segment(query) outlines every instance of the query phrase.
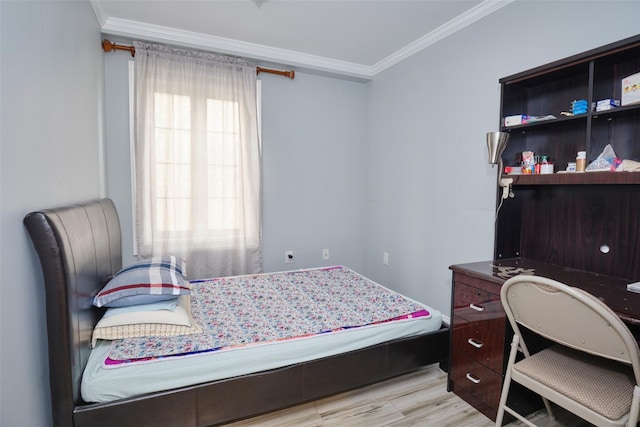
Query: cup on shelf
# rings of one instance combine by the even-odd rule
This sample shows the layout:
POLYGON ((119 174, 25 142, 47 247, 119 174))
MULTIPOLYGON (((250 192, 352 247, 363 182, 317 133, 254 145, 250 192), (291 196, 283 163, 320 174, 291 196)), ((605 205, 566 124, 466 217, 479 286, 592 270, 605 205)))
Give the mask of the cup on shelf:
POLYGON ((552 163, 544 163, 540 165, 540 174, 553 174, 554 172, 554 164, 552 163))

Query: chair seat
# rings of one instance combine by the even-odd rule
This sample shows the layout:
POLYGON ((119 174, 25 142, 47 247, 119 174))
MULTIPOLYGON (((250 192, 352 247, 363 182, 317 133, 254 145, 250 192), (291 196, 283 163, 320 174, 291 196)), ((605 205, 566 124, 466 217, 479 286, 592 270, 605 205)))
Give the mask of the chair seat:
POLYGON ((583 352, 576 351, 560 345, 554 345, 514 364, 513 381, 524 382, 533 379, 543 385, 575 401, 610 420, 617 420, 629 413, 632 400, 635 382, 632 368, 625 365, 589 355, 583 352), (517 373, 524 374, 524 378, 517 373))

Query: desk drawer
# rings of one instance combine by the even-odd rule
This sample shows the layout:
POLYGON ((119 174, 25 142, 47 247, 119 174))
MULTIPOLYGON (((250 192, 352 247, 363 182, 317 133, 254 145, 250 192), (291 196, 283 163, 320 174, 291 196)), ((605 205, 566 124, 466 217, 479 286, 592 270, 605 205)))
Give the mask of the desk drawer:
POLYGON ((471 359, 479 362, 497 373, 501 373, 503 369, 504 351, 504 337, 492 332, 487 329, 479 327, 477 323, 470 323, 459 317, 454 317, 452 340, 452 352, 455 353, 461 352, 471 359))
POLYGON ((457 282, 455 282, 455 288, 453 305, 454 315, 462 318, 471 322, 477 323, 479 327, 485 328, 499 335, 503 335, 505 326, 506 318, 500 299, 500 296, 492 293, 457 282))
POLYGON ((502 376, 474 360, 469 358, 461 352, 455 353, 452 354, 452 363, 450 375, 452 391, 491 419, 495 421, 502 385, 502 376))

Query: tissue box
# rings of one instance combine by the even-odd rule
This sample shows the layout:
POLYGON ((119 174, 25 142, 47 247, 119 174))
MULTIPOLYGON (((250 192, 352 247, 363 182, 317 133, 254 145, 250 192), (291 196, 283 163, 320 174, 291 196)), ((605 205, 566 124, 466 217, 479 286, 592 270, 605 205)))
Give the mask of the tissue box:
POLYGON ((640 103, 640 72, 638 72, 622 79, 622 85, 621 104, 622 106, 640 103))

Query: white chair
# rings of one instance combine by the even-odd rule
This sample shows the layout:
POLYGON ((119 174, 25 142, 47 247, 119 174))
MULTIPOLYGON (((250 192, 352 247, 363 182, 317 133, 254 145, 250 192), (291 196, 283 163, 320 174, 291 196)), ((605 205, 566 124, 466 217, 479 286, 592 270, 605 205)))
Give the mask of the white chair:
POLYGON ((544 277, 520 275, 506 281, 501 288, 501 300, 514 333, 495 426, 501 426, 506 411, 528 426, 536 426, 506 404, 511 381, 516 382, 538 394, 542 397, 549 416, 554 419, 549 400, 597 426, 636 426, 640 405, 640 362, 637 342, 622 320, 602 302, 590 294, 581 290, 544 277), (523 327, 552 341, 552 346, 531 355, 522 336, 523 327), (524 358, 516 362, 517 351, 522 351, 524 358))

